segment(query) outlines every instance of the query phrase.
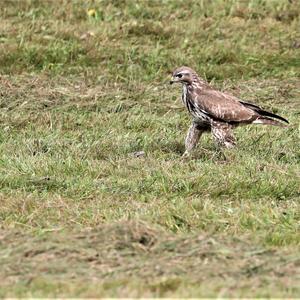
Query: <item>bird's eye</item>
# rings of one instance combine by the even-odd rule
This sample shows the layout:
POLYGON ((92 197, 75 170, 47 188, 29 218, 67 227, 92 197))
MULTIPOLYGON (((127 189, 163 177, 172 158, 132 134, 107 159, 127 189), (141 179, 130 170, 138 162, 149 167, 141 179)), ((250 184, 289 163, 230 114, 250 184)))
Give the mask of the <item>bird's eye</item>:
POLYGON ((176 75, 178 78, 182 78, 182 74, 178 74, 176 75))

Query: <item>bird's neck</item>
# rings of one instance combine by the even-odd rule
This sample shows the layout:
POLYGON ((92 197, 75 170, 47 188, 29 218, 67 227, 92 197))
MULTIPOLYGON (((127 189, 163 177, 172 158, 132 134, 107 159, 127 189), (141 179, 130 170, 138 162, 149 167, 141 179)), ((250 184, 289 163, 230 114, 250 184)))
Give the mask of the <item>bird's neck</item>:
POLYGON ((183 87, 185 89, 190 91, 193 90, 198 89, 198 90, 200 89, 201 90, 208 86, 208 83, 201 79, 197 77, 198 78, 193 78, 193 80, 189 83, 184 84, 183 87))

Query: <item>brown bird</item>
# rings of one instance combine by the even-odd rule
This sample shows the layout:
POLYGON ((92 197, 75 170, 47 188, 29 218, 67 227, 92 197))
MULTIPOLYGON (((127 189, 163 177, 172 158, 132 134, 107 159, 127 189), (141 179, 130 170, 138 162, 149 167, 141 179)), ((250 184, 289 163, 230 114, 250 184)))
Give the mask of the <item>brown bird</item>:
POLYGON ((188 111, 191 115, 193 119, 192 124, 189 129, 185 141, 185 149, 184 156, 187 156, 194 148, 203 132, 207 131, 211 131, 216 143, 220 146, 231 148, 236 145, 235 139, 233 135, 232 129, 240 125, 255 124, 262 124, 280 126, 287 126, 279 121, 288 122, 285 118, 264 110, 258 106, 241 100, 234 96, 214 89, 206 81, 199 77, 195 71, 188 67, 183 66, 174 70, 170 84, 177 83, 181 83, 183 88, 182 93, 182 100, 188 111))

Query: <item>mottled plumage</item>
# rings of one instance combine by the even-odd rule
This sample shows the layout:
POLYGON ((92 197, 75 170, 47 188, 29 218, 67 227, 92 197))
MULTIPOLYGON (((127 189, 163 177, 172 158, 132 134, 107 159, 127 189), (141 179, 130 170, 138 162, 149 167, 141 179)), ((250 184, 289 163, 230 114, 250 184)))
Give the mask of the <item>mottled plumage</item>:
POLYGON ((263 124, 281 126, 285 126, 281 121, 288 123, 286 119, 272 113, 264 110, 253 104, 241 101, 237 97, 214 89, 205 81, 199 77, 195 71, 188 67, 181 67, 174 70, 172 79, 170 83, 182 83, 183 87, 182 96, 182 100, 193 119, 193 123, 188 132, 185 143, 186 147, 185 154, 188 154, 196 145, 201 135, 205 131, 211 131, 218 145, 230 148, 235 145, 235 139, 232 132, 233 128, 239 125, 245 124, 263 124))

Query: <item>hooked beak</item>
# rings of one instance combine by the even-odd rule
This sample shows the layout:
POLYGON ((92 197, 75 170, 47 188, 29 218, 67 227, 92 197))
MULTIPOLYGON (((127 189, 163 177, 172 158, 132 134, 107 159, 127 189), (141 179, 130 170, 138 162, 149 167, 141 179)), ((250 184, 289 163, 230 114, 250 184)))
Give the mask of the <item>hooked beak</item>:
POLYGON ((173 75, 171 81, 170 79, 170 84, 176 83, 177 81, 175 77, 174 79, 173 75))

